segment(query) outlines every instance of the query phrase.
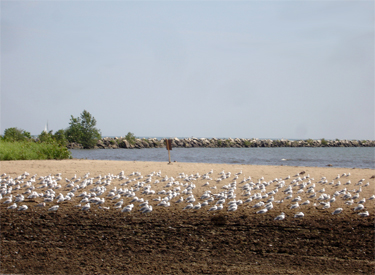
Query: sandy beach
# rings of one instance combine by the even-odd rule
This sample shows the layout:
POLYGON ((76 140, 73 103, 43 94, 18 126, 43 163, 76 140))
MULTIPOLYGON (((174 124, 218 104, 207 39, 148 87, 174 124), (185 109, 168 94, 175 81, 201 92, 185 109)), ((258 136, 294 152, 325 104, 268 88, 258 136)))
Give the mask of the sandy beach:
MULTIPOLYGON (((187 273, 292 274, 323 273, 327 274, 360 273, 368 274, 374 271, 374 234, 373 230, 375 207, 372 197, 375 193, 375 170, 323 167, 267 166, 191 163, 178 163, 81 160, 27 161, 0 161, 0 174, 7 174, 2 177, 2 187, 9 178, 15 179, 26 172, 28 176, 19 180, 20 189, 10 191, 13 196, 24 193, 28 188, 23 186, 34 174, 37 180, 33 184, 38 192, 44 192, 52 187, 40 188, 42 179, 49 176, 56 181, 52 189, 58 194, 65 196, 72 191, 71 181, 76 181, 74 195, 71 199, 59 203, 51 201, 44 208, 34 207, 45 198, 26 199, 16 207, 27 205, 27 211, 10 210, 4 202, 8 194, 3 195, 1 202, 1 263, 1 272, 8 273, 82 274, 86 273, 135 274, 187 273), (153 210, 146 214, 139 211, 139 202, 133 202, 135 209, 128 214, 113 206, 120 200, 111 200, 107 193, 113 188, 134 191, 136 196, 153 206, 153 210), (81 199, 78 195, 97 186, 103 186, 103 179, 110 179, 104 194, 105 202, 100 206, 92 204, 89 211, 83 211, 78 205, 81 199), (195 197, 194 205, 203 203, 202 195, 207 193, 214 198, 205 206, 198 209, 184 210, 188 196, 195 197), (218 200, 218 193, 235 196, 225 201, 221 211, 208 211, 218 200), (256 214, 260 209, 253 207, 258 202, 267 203, 270 198, 274 205, 263 214, 256 214), (167 199, 169 207, 158 206, 160 199, 174 192, 175 196, 167 199), (229 202, 234 200, 238 205, 234 211, 229 210, 229 202), (78 188, 85 179, 92 179, 91 185, 78 188), (285 220, 275 221, 275 217, 285 212, 285 220), (362 211, 353 210, 364 198, 362 211), (331 215, 336 208, 343 208, 341 215, 331 215), (59 205, 59 211, 46 211, 54 205, 59 205), (254 193, 262 196, 245 203, 254 193), (361 217, 358 212, 368 211, 368 217, 361 217), (305 213, 301 219, 293 216, 299 212, 305 213), (147 185, 153 193, 142 193, 147 185), (289 199, 286 190, 289 185, 291 190, 289 199), (296 202, 300 203, 295 210, 291 206, 296 202), (322 202, 326 203, 334 198, 327 208, 322 202), (185 200, 181 203, 175 203, 181 197, 185 200), (102 183, 94 183, 100 176, 102 183), (349 193, 353 198, 342 198, 349 193), (253 188, 249 190, 243 187, 247 185, 253 188), (323 194, 327 198, 319 200, 323 194)), ((122 195, 123 207, 130 204, 134 196, 122 195)))
POLYGON ((20 175, 26 171, 32 175, 45 176, 61 173, 63 178, 70 178, 76 175, 81 178, 88 172, 90 172, 90 177, 95 177, 99 175, 117 174, 124 170, 126 176, 135 171, 139 171, 142 175, 147 175, 155 171, 161 171, 163 176, 177 177, 179 173, 192 174, 198 173, 202 175, 213 169, 216 177, 221 171, 230 172, 234 174, 242 171, 241 179, 249 176, 256 180, 262 177, 266 180, 272 180, 280 177, 284 178, 289 175, 293 178, 294 175, 303 171, 313 177, 317 180, 324 176, 328 179, 334 179, 338 175, 345 173, 351 173, 350 179, 353 182, 363 178, 373 184, 375 179, 370 179, 375 173, 375 169, 360 169, 342 168, 320 167, 277 166, 247 165, 215 164, 199 163, 184 163, 174 162, 170 164, 166 162, 123 161, 113 161, 91 160, 74 159, 72 160, 47 160, 39 161, 35 160, 27 161, 4 161, 0 162, 0 172, 14 177, 20 175))

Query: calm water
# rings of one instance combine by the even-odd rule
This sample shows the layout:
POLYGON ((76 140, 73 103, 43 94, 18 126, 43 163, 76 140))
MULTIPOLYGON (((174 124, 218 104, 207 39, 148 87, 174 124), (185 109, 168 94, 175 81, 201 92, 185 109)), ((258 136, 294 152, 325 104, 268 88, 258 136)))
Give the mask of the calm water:
MULTIPOLYGON (((333 167, 354 168, 368 168, 375 169, 375 148, 354 147, 346 148, 305 148, 300 148, 174 148, 171 152, 171 160, 181 162, 217 163, 236 164, 271 165, 303 166, 324 167, 331 163, 333 167)), ((168 162, 168 151, 164 148, 154 148, 150 149, 102 149, 80 150, 71 150, 73 158, 83 159, 104 160, 148 161, 164 162, 168 162)))

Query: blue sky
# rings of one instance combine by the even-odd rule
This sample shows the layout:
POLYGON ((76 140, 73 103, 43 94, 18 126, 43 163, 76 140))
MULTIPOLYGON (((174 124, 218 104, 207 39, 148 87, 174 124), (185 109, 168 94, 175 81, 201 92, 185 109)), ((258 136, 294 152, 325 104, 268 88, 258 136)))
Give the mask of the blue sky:
POLYGON ((96 119, 103 136, 125 136, 129 131, 138 136, 173 137, 218 137, 314 139, 375 139, 374 58, 374 1, 1 1, 1 116, 0 133, 10 127, 18 127, 38 136, 48 120, 50 131, 68 128, 71 114, 76 118, 85 110, 89 111, 96 119))

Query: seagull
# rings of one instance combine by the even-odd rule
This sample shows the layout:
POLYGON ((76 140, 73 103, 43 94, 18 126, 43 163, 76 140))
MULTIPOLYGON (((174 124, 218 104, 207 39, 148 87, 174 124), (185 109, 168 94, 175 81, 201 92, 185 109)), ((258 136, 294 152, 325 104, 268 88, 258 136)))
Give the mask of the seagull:
POLYGON ((181 198, 179 199, 174 203, 179 203, 183 202, 183 197, 179 197, 181 198))
POLYGON ((14 203, 8 207, 6 208, 9 209, 16 209, 17 208, 17 204, 15 203, 14 203))
POLYGON ((153 201, 161 201, 161 197, 159 195, 158 198, 154 198, 153 201))
POLYGON ((121 199, 121 200, 117 202, 114 206, 120 208, 121 208, 123 203, 123 199, 121 199))
POLYGON ((148 213, 152 212, 153 208, 152 209, 152 205, 146 205, 148 206, 144 206, 147 208, 142 211, 141 212, 145 214, 148 213))
POLYGON ((81 210, 86 211, 90 209, 90 203, 88 203, 82 207, 81 210))
POLYGON ((294 217, 295 218, 299 218, 304 217, 304 213, 303 212, 299 212, 295 214, 294 217))
POLYGON ((354 211, 360 211, 364 209, 365 208, 363 204, 358 204, 358 206, 354 208, 354 211))
POLYGON ((340 214, 343 210, 342 208, 337 208, 333 213, 332 211, 332 215, 336 215, 340 214))
POLYGON ((225 207, 221 204, 217 204, 217 209, 218 211, 223 209, 225 207))
POLYGON ((284 220, 285 218, 285 214, 283 211, 281 214, 274 218, 274 220, 284 220))
POLYGON ((258 208, 262 207, 265 203, 261 201, 261 202, 258 203, 253 206, 253 208, 258 208))
POLYGON ((322 203, 325 205, 321 208, 324 209, 330 208, 330 203, 328 202, 326 203, 322 203))
POLYGON ((359 204, 363 204, 367 201, 365 200, 367 199, 363 198, 357 203, 359 204))
POLYGON ((59 207, 59 205, 56 205, 51 207, 47 210, 50 211, 57 211, 59 207))
POLYGON ((301 200, 300 196, 298 196, 291 201, 292 202, 296 202, 301 201, 301 200))
POLYGON ((18 196, 17 196, 14 202, 20 202, 24 201, 24 196, 22 195, 18 196))
POLYGON ((369 212, 368 211, 362 212, 358 213, 358 215, 362 216, 360 217, 365 217, 369 216, 369 212))
POLYGON ((183 208, 183 210, 192 209, 194 207, 192 203, 191 203, 187 205, 183 208))
POLYGON ((201 208, 201 205, 198 201, 198 204, 194 206, 193 205, 193 209, 195 209, 196 210, 201 208))
POLYGON ((230 211, 236 211, 238 209, 237 204, 233 204, 228 207, 228 211, 232 212, 230 211))
POLYGON ((134 205, 132 204, 128 205, 127 206, 123 208, 121 212, 131 212, 132 210, 134 205))
POLYGON ((18 211, 23 211, 28 209, 27 205, 23 205, 19 207, 18 211))
POLYGON ((294 209, 299 207, 299 205, 297 201, 296 203, 291 205, 290 209, 294 209))
MULTIPOLYGON (((147 205, 148 205, 148 200, 147 200, 143 202, 139 205, 139 207, 143 207, 147 205)), ((163 202, 162 200, 161 204, 163 202)))
POLYGON ((13 203, 12 202, 12 195, 10 195, 7 200, 2 203, 7 204, 13 203))
POLYGON ((267 212, 268 210, 269 209, 266 208, 262 209, 256 212, 256 214, 262 214, 267 212))

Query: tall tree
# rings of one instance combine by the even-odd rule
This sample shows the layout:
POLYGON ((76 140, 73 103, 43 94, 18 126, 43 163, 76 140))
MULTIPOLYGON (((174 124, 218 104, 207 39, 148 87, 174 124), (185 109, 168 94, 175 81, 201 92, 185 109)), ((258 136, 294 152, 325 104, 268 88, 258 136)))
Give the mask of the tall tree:
POLYGON ((88 111, 84 110, 79 117, 75 118, 76 117, 71 116, 69 128, 66 131, 65 135, 69 142, 76 142, 81 144, 85 148, 93 148, 101 137, 100 131, 96 127, 96 120, 88 111))

